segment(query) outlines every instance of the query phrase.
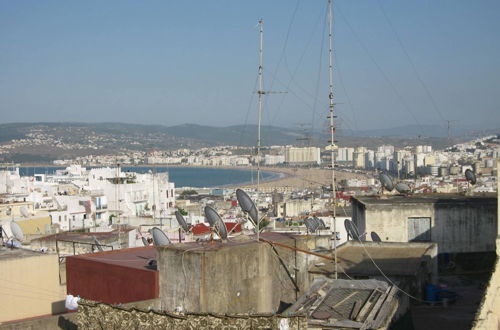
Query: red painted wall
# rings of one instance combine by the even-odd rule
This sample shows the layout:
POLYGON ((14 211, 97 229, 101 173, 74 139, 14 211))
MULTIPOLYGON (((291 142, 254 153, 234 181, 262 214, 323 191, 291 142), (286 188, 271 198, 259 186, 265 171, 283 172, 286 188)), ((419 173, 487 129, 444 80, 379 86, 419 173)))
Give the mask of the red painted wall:
POLYGON ((115 304, 159 298, 159 279, 158 272, 156 271, 128 267, 75 257, 66 257, 67 294, 78 295, 83 298, 106 303, 115 304))

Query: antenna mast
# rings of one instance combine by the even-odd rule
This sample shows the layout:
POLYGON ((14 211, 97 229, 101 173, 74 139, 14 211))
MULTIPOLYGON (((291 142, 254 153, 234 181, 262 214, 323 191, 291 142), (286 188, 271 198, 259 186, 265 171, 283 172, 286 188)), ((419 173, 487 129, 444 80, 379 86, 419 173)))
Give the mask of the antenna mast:
MULTIPOLYGON (((263 106, 263 96, 266 94, 276 94, 285 93, 287 92, 268 91, 264 91, 263 80, 263 26, 264 22, 262 18, 258 21, 259 31, 259 63, 258 72, 259 88, 256 92, 258 95, 258 112, 257 145, 256 159, 257 163, 257 206, 258 204, 259 195, 260 187, 260 169, 261 157, 260 153, 261 145, 261 126, 263 106)), ((259 241, 260 227, 260 215, 257 222, 257 241, 259 241)))
POLYGON ((337 263, 337 242, 336 219, 336 196, 335 173, 335 142, 334 138, 335 136, 334 115, 333 72, 333 53, 332 49, 333 45, 332 37, 333 33, 333 23, 332 0, 328 0, 328 15, 329 37, 329 109, 330 131, 330 140, 331 162, 332 184, 332 200, 333 214, 334 240, 334 274, 336 280, 338 278, 337 263))
MULTIPOLYGON (((258 70, 259 84, 259 88, 257 92, 258 96, 258 117, 257 140, 257 152, 256 156, 257 164, 257 206, 258 204, 259 195, 260 187, 260 159, 261 137, 261 124, 262 112, 263 104, 262 99, 265 92, 263 89, 263 19, 260 19, 258 23, 259 25, 259 37, 260 35, 259 44, 259 66, 258 70)), ((260 216, 258 216, 257 221, 257 241, 259 241, 260 227, 260 216)))

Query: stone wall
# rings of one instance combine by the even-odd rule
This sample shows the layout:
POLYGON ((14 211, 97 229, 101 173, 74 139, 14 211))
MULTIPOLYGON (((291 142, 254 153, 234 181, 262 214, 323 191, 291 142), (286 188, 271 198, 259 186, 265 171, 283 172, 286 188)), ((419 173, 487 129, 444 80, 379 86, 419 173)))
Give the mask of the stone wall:
POLYGON ((184 329, 229 329, 233 330, 255 329, 279 329, 286 324, 290 330, 307 329, 307 320, 305 316, 286 316, 261 314, 259 315, 228 315, 205 313, 172 313, 121 307, 84 300, 80 300, 76 322, 79 329, 167 329, 171 330, 184 329))

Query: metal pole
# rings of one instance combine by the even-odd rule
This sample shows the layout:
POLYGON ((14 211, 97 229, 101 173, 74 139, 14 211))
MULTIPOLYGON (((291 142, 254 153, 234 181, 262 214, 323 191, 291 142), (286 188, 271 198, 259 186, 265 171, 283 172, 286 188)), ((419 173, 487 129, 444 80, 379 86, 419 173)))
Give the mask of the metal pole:
MULTIPOLYGON (((331 171, 332 173, 332 198, 333 215, 334 237, 334 258, 336 261, 337 255, 337 242, 336 219, 336 197, 335 174, 335 142, 334 137, 335 137, 334 114, 334 107, 333 80, 333 43, 332 39, 333 33, 333 21, 332 4, 332 0, 328 0, 328 13, 329 35, 329 108, 330 130, 331 171)), ((334 265, 334 274, 336 280, 338 278, 337 265, 336 262, 334 265)))
MULTIPOLYGON (((256 198, 257 206, 259 201, 260 179, 260 159, 261 137, 261 122, 263 106, 262 98, 265 93, 263 89, 263 21, 261 18, 259 21, 259 34, 260 38, 259 45, 259 63, 258 74, 259 80, 258 101, 258 116, 257 139, 257 152, 256 156, 257 166, 257 194, 256 198)), ((257 218, 257 241, 259 241, 260 227, 260 215, 257 218)), ((258 206, 257 209, 258 212, 258 206)))

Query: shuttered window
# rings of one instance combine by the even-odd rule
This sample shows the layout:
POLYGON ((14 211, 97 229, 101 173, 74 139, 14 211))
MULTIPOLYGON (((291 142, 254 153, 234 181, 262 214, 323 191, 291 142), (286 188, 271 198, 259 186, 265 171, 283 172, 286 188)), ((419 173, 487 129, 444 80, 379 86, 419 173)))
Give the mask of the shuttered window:
POLYGON ((412 217, 408 219, 408 242, 426 242, 431 240, 431 217, 412 217))

